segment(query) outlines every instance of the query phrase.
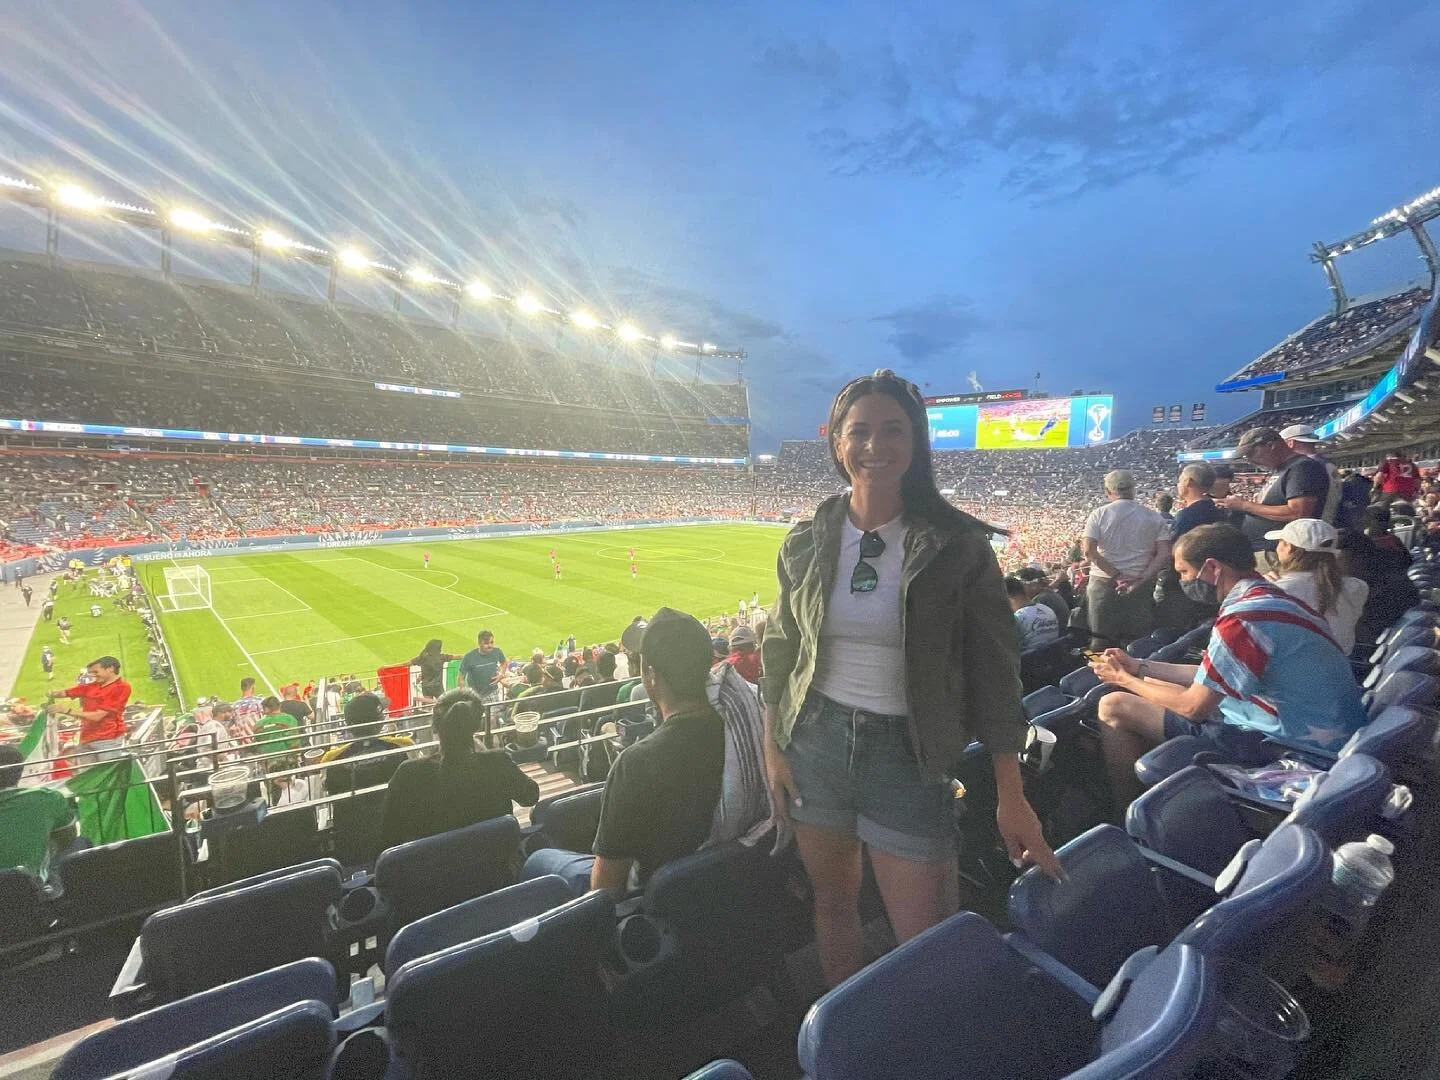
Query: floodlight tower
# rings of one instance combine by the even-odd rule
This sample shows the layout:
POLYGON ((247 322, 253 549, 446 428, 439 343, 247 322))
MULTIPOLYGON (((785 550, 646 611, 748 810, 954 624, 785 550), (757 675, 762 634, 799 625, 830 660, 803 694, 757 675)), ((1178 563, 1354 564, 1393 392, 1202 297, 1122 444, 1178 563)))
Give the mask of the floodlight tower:
POLYGON ((1335 309, 1338 314, 1348 305, 1348 297, 1336 263, 1337 257, 1408 230, 1416 242, 1430 275, 1430 284, 1433 289, 1440 274, 1440 257, 1425 227, 1425 222, 1440 216, 1440 187, 1436 187, 1405 204, 1396 207, 1374 219, 1368 228, 1334 243, 1315 242, 1310 258, 1321 266, 1335 301, 1335 309))

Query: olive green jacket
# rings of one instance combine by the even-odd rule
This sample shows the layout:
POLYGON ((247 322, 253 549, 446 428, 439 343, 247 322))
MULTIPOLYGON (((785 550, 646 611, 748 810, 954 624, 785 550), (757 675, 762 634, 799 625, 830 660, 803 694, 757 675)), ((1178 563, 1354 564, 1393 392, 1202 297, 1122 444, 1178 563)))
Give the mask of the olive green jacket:
MULTIPOLYGON (((1019 752, 1024 748, 1028 724, 1021 701, 1019 639, 997 562, 985 531, 979 526, 940 526, 909 520, 901 579, 902 632, 912 741, 927 779, 947 779, 968 743, 977 738, 993 753, 1019 752)), ((797 523, 784 539, 777 561, 779 592, 762 642, 762 698, 775 715, 775 740, 782 749, 788 745, 794 722, 814 675, 820 631, 834 580, 849 496, 840 494, 823 501, 812 520, 797 523)))

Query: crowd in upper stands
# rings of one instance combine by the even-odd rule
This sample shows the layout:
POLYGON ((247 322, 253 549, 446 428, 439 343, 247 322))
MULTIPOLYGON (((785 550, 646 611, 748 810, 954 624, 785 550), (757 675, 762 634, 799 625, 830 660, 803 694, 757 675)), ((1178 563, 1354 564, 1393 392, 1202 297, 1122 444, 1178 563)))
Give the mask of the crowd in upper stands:
POLYGON ((1364 347, 1378 346, 1410 326, 1431 294, 1429 287, 1415 287, 1382 298, 1352 306, 1341 312, 1317 320, 1270 349, 1225 381, 1235 381, 1280 372, 1291 372, 1340 360, 1364 347))

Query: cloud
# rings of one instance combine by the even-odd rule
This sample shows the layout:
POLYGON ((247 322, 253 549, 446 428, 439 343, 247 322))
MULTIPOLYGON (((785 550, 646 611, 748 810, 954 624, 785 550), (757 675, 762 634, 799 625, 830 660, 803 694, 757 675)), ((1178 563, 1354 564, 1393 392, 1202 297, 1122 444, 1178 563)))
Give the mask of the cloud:
POLYGON ((1062 6, 1034 2, 1007 16, 973 20, 963 32, 896 24, 875 41, 843 49, 826 41, 770 43, 754 61, 758 74, 808 88, 816 95, 809 139, 837 176, 900 175, 957 183, 990 164, 1002 187, 1017 198, 1045 202, 1118 186, 1140 176, 1185 176, 1222 149, 1263 150, 1293 139, 1293 117, 1314 106, 1316 68, 1360 78, 1384 75, 1379 45, 1419 29, 1404 12, 1383 29, 1375 17, 1295 20, 1293 11, 1256 21, 1220 0, 1217 11, 1204 15, 1160 14, 1138 3, 1124 6, 1104 33, 1082 23, 1062 6))
POLYGON ((938 295, 925 301, 871 317, 871 321, 889 326, 887 341, 903 359, 913 362, 922 362, 963 349, 977 334, 989 326, 988 320, 976 313, 972 302, 967 297, 952 295, 938 295))

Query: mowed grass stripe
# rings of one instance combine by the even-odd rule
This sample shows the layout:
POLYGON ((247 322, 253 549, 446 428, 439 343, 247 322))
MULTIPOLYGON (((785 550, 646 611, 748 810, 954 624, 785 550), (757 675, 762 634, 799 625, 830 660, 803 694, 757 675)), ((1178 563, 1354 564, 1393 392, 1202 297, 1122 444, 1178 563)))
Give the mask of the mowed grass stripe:
MULTIPOLYGON (((240 678, 250 672, 276 684, 326 675, 373 671, 375 667, 409 660, 431 636, 440 638, 448 652, 465 652, 481 628, 492 629, 506 655, 522 657, 534 646, 548 650, 572 632, 580 642, 615 640, 633 616, 667 605, 705 617, 734 610, 738 600, 758 590, 766 603, 774 598, 774 572, 755 569, 772 565, 784 532, 780 529, 742 525, 656 529, 434 542, 274 554, 225 556, 201 561, 217 583, 228 578, 263 577, 311 607, 311 611, 247 618, 226 624, 262 670, 256 671, 211 611, 161 613, 187 701, 203 693, 234 697, 240 678), (563 581, 554 582, 548 553, 553 547, 564 569, 563 581), (636 547, 640 580, 631 581, 626 550, 636 547), (425 550, 431 551, 431 574, 422 573, 425 550)), ((156 594, 164 593, 163 564, 142 564, 147 586, 156 594)), ((273 588, 260 586, 278 604, 295 602, 273 588)), ((232 594, 244 581, 225 588, 232 594)))

